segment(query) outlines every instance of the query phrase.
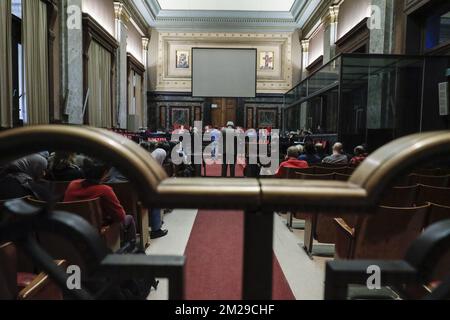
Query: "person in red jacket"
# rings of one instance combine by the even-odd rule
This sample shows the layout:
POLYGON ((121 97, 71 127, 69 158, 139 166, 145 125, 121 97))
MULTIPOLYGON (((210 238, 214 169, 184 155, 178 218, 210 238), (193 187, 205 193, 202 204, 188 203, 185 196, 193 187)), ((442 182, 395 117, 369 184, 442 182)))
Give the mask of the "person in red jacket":
POLYGON ((302 160, 298 160, 299 156, 299 151, 298 147, 294 146, 288 148, 287 152, 286 161, 282 162, 275 175, 277 178, 281 178, 285 177, 286 173, 285 167, 286 168, 308 168, 309 166, 307 162, 302 160))
POLYGON ((102 184, 110 169, 110 167, 99 161, 87 158, 84 160, 83 167, 85 175, 85 179, 75 180, 71 182, 66 190, 64 200, 66 202, 89 200, 99 198, 102 209, 103 217, 103 225, 109 225, 117 222, 121 223, 125 238, 125 242, 131 243, 131 248, 134 249, 136 242, 136 226, 133 216, 126 214, 119 200, 111 187, 106 185, 102 184))

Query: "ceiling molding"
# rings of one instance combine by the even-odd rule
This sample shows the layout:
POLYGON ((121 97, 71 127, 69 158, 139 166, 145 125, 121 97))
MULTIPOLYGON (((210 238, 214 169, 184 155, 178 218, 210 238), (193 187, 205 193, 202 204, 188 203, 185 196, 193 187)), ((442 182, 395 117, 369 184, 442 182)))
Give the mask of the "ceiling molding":
POLYGON ((276 31, 291 32, 298 28, 302 28, 309 18, 321 4, 322 0, 296 0, 292 6, 290 11, 283 12, 273 11, 229 11, 219 10, 215 11, 203 10, 163 10, 160 6, 157 0, 129 0, 134 2, 138 11, 144 10, 145 11, 142 15, 150 26, 160 30, 186 30, 191 31, 196 30, 203 31, 207 30, 216 31, 240 31, 244 32, 260 30, 261 32, 276 31))
POLYGON ((142 14, 140 10, 139 11, 135 4, 132 0, 124 0, 123 2, 125 5, 131 16, 132 20, 136 23, 139 28, 139 29, 145 34, 143 35, 148 37, 150 33, 149 31, 148 24, 146 20, 142 14))

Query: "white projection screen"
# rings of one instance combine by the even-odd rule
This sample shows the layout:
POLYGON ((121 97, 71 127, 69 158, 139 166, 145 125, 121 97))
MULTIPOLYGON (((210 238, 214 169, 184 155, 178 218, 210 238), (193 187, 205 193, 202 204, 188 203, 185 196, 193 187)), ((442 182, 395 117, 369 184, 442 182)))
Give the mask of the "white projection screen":
POLYGON ((256 86, 257 54, 256 49, 203 48, 192 48, 192 93, 193 97, 256 97, 256 86))

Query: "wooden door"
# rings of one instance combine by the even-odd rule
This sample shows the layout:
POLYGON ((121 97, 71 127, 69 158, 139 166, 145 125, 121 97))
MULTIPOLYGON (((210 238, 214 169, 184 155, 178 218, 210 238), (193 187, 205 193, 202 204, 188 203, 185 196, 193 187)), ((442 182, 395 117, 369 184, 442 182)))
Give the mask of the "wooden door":
POLYGON ((237 98, 215 98, 212 100, 212 104, 218 107, 211 109, 211 121, 213 126, 218 127, 224 127, 228 121, 236 122, 237 98))

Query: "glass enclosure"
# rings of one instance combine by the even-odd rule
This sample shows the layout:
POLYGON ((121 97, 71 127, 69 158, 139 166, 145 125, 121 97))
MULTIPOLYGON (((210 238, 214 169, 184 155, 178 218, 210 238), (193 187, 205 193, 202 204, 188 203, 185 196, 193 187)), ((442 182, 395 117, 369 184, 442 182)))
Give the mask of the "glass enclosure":
POLYGON ((428 129, 423 127, 424 116, 423 111, 424 106, 430 111, 434 108, 438 116, 439 105, 429 104, 434 96, 438 97, 438 83, 445 80, 445 66, 450 66, 450 57, 379 55, 355 54, 343 54, 331 61, 286 94, 285 99, 285 131, 294 131, 305 129, 315 134, 337 134, 339 139, 350 149, 359 144, 366 143, 371 151, 390 141, 401 136, 428 129), (435 74, 431 81, 425 76, 431 73, 435 74), (425 84, 425 80, 435 82, 425 84))

